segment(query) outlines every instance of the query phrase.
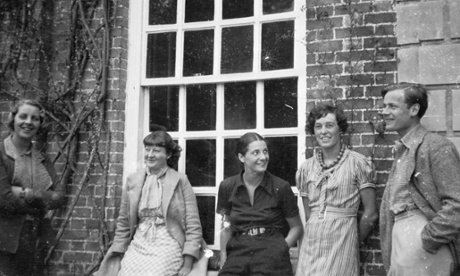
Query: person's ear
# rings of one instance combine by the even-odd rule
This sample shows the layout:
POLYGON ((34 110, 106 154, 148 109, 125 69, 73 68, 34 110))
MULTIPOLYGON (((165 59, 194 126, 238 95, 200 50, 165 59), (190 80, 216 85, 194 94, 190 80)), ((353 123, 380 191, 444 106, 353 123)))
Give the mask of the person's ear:
POLYGON ((417 116, 419 112, 420 108, 420 104, 417 103, 413 104, 409 109, 411 117, 412 116, 417 116))
POLYGON ((242 164, 243 162, 244 164, 245 159, 243 155, 240 153, 238 153, 238 158, 242 164))

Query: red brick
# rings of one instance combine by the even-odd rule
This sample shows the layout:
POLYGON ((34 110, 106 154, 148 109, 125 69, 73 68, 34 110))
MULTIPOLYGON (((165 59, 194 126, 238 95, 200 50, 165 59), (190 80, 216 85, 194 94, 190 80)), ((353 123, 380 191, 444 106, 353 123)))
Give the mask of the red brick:
POLYGON ((364 24, 375 24, 390 23, 394 23, 396 20, 396 13, 392 12, 394 13, 384 13, 370 14, 366 14, 364 18, 365 18, 364 22, 366 23, 364 24))

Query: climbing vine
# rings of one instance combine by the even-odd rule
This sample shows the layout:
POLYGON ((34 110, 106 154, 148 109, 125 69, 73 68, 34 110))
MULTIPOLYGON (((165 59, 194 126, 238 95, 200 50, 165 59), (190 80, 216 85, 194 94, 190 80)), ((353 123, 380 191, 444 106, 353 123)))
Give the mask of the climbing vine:
MULTIPOLYGON (((116 15, 117 0, 82 0, 60 1, 32 0, 0 0, 0 102, 9 102, 22 98, 33 98, 39 101, 46 109, 48 119, 45 131, 36 139, 40 150, 44 151, 48 148, 53 147, 52 161, 59 166, 61 184, 77 187, 65 208, 57 234, 57 242, 61 239, 83 190, 87 187, 92 171, 99 166, 103 172, 102 191, 106 190, 109 161, 109 146, 111 137, 106 120, 106 107, 109 63, 111 56, 111 33, 116 15), (87 150, 88 157, 83 167, 78 162, 78 153, 83 150, 79 147, 83 142, 88 145, 87 150), (56 28, 59 35, 59 42, 54 41, 56 28), (55 11, 60 9, 63 13, 56 15, 55 11), (63 19, 63 25, 55 22, 63 19), (92 79, 92 83, 88 84, 88 79, 92 79)), ((109 244, 110 240, 104 218, 105 198, 103 197, 98 206, 92 201, 100 220, 100 261, 109 244)), ((47 264, 58 244, 53 244, 46 258, 47 264)), ((86 276, 97 266, 97 262, 93 267, 87 268, 86 276)), ((48 216, 53 217, 55 213, 50 212, 48 216)))

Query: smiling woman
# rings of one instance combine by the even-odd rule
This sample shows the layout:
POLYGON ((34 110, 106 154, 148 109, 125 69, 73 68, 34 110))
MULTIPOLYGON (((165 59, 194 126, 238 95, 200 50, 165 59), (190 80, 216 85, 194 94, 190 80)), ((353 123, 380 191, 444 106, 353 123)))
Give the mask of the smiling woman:
POLYGON ((372 229, 377 216, 375 197, 374 173, 373 164, 361 154, 347 149, 341 140, 341 134, 347 130, 348 125, 347 120, 342 110, 336 106, 325 104, 313 109, 309 114, 306 130, 315 136, 319 148, 314 155, 303 163, 296 174, 297 187, 302 198, 306 216, 305 233, 300 251, 299 262, 296 275, 300 276, 307 275, 344 275, 355 276, 359 275, 359 242, 363 241, 372 229), (363 215, 358 224, 357 215, 358 207, 362 201, 364 208, 363 215))
POLYGON ((46 155, 35 149, 32 140, 43 124, 45 117, 44 108, 37 102, 33 100, 21 100, 14 105, 9 116, 8 126, 11 133, 0 145, 0 230, 0 274, 8 276, 17 275, 43 275, 44 263, 44 255, 48 246, 54 243, 50 220, 44 217, 48 210, 60 208, 64 203, 64 191, 56 175, 53 165, 46 155))
POLYGON ((199 259, 202 242, 202 230, 198 213, 196 198, 187 176, 173 169, 180 156, 181 147, 175 143, 168 133, 160 130, 151 133, 144 138, 144 160, 146 167, 130 175, 123 188, 122 201, 113 244, 110 248, 95 275, 102 276, 150 275, 179 276, 185 276, 190 273, 194 260, 199 259))
POLYGON ((239 174, 224 180, 220 185, 217 208, 217 213, 223 216, 223 229, 221 233, 221 264, 220 276, 233 275, 247 275, 251 274, 264 275, 293 275, 290 259, 289 248, 294 245, 302 234, 302 228, 295 197, 288 182, 267 172, 269 157, 267 144, 264 138, 257 133, 249 132, 240 137, 237 143, 236 150, 239 161, 243 164, 244 170, 239 174))

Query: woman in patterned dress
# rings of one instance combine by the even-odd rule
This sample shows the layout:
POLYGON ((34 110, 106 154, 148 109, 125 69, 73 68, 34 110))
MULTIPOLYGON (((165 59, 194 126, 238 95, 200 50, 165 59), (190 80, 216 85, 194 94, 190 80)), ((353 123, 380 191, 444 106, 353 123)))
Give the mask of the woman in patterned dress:
POLYGON ((296 174, 296 179, 299 192, 302 197, 306 218, 306 222, 296 275, 301 276, 313 275, 330 276, 340 275, 355 276, 359 275, 359 246, 371 231, 378 216, 375 200, 374 167, 370 160, 357 152, 347 149, 340 136, 347 130, 348 124, 343 111, 337 107, 329 104, 324 104, 313 109, 309 115, 306 130, 315 136, 316 140, 320 147, 313 156, 303 163, 296 174), (362 216, 358 223, 357 215, 360 202, 364 208, 362 216))
POLYGON ((189 274, 194 260, 199 258, 199 252, 201 248, 202 232, 195 195, 186 175, 175 171, 172 167, 177 161, 180 155, 181 148, 174 142, 169 134, 164 131, 156 131, 144 138, 144 159, 146 168, 129 176, 123 190, 121 207, 113 243, 101 264, 100 269, 95 275, 142 276, 160 275, 165 276, 185 276, 189 274))

